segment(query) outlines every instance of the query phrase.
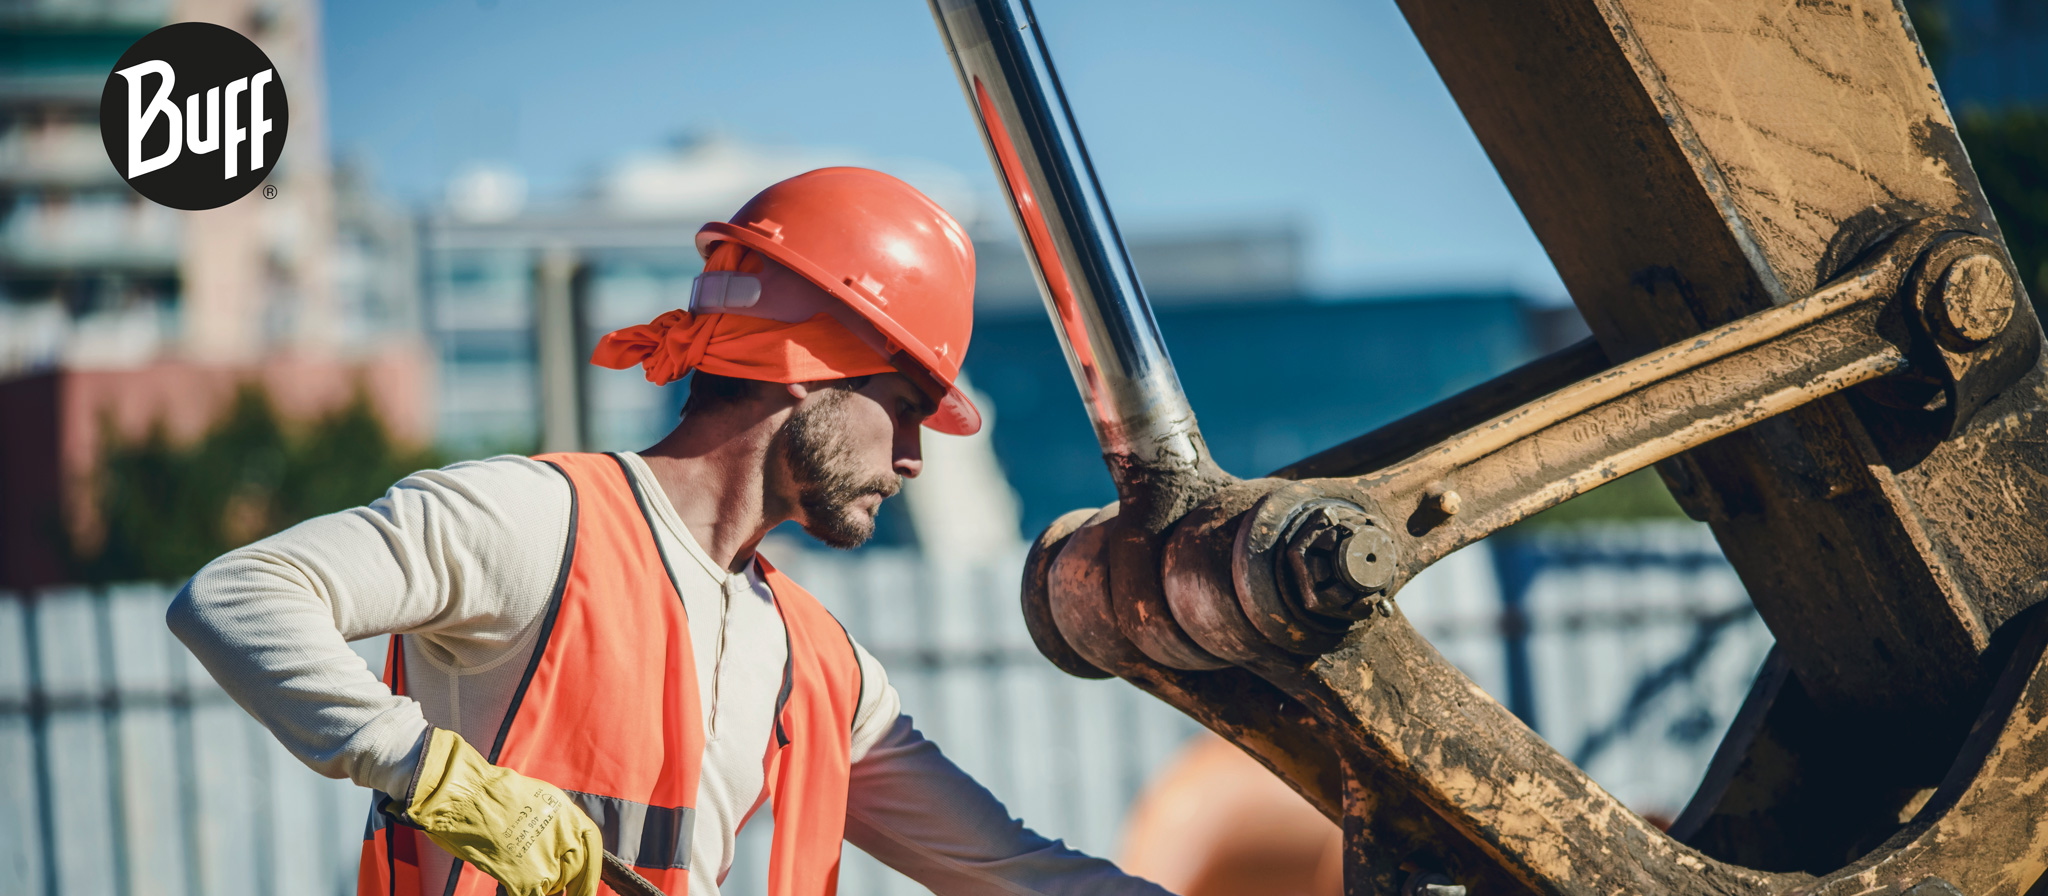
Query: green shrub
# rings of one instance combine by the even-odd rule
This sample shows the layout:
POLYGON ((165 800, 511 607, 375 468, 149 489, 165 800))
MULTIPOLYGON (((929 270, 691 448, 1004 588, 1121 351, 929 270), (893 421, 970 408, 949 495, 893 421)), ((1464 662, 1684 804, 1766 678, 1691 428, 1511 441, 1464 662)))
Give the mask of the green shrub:
POLYGON ((160 425, 139 441, 109 440, 102 458, 95 504, 104 533, 99 549, 87 556, 74 548, 72 562, 79 577, 88 581, 181 580, 220 554, 310 518, 370 502, 407 474, 444 463, 432 450, 414 450, 395 443, 366 394, 359 390, 345 406, 304 426, 287 426, 263 389, 248 385, 239 390, 227 414, 204 436, 190 445, 174 445, 160 425))

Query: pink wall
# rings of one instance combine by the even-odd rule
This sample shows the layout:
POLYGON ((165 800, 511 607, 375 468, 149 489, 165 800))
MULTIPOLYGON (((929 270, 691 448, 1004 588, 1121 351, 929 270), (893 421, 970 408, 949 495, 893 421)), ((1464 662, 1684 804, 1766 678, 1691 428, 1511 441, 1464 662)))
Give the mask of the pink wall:
POLYGON ((92 516, 94 474, 109 429, 123 439, 139 439, 160 421, 175 443, 196 440, 224 413, 242 384, 261 384, 286 421, 311 421, 346 404, 361 383, 396 439, 420 446, 432 441, 434 417, 431 358, 414 347, 395 347, 370 360, 340 360, 307 356, 276 356, 253 364, 235 365, 166 361, 131 369, 58 371, 0 383, 0 511, 0 588, 40 587, 65 579, 56 527, 61 524, 86 545, 97 539, 97 520, 92 516))

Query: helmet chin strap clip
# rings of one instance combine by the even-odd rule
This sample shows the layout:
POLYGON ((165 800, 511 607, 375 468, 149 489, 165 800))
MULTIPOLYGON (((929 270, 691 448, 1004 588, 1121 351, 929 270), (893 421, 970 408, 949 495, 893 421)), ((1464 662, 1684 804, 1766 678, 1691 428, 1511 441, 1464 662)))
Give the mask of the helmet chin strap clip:
POLYGON ((705 272, 694 278, 688 310, 691 315, 721 313, 801 324, 821 314, 828 315, 884 358, 892 358, 895 348, 883 334, 850 307, 804 277, 769 259, 758 274, 729 271, 705 272))

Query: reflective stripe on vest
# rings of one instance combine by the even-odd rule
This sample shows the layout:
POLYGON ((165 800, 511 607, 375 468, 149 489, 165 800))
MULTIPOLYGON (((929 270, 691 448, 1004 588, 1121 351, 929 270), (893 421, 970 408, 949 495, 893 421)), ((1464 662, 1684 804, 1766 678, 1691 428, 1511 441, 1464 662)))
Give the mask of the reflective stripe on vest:
MULTIPOLYGON (((686 894, 695 801, 704 745, 702 711, 687 617, 643 494, 616 455, 554 454, 537 457, 562 473, 571 487, 570 530, 562 566, 527 668, 488 756, 490 761, 562 787, 600 826, 608 848, 671 896, 686 894)), ((788 633, 789 659, 764 768, 776 823, 770 853, 769 896, 831 896, 835 893, 844 823, 852 725, 865 686, 857 657, 844 630, 816 599, 757 557, 788 633)), ((372 810, 359 869, 358 896, 488 896, 497 882, 460 862, 448 880, 422 881, 417 854, 437 848, 416 830, 372 810)), ((404 638, 393 636, 384 677, 397 694, 405 694, 404 638)))

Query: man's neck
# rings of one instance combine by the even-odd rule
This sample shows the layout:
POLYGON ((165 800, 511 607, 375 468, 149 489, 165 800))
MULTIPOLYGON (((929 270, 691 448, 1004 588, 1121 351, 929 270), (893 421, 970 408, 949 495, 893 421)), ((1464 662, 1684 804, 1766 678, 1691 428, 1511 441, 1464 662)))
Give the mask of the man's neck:
POLYGON ((757 545, 769 530, 790 518, 787 502, 769 493, 767 470, 776 425, 774 420, 763 420, 742 429, 716 425, 693 426, 687 419, 660 442, 641 453, 665 496, 687 529, 712 560, 730 572, 739 573, 752 561, 757 545))

